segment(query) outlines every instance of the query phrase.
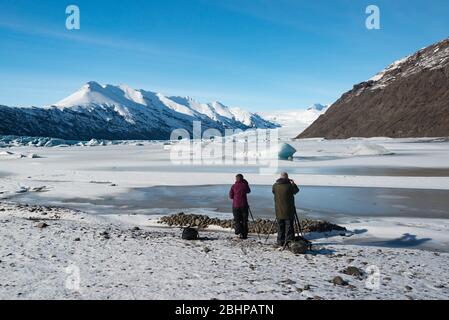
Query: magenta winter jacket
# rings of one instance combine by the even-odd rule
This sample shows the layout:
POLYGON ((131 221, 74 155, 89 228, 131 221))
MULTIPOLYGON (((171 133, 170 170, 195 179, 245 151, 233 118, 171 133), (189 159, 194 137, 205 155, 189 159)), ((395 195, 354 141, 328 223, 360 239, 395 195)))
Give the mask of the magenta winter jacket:
POLYGON ((248 195, 251 191, 248 182, 244 180, 240 182, 236 182, 232 187, 229 193, 229 198, 233 200, 233 208, 247 208, 248 206, 247 193, 248 195))

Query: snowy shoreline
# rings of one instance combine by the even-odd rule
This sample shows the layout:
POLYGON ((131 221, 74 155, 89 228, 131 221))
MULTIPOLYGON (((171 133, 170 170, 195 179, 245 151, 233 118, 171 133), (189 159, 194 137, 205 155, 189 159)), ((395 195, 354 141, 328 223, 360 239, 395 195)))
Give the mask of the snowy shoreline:
POLYGON ((62 208, 39 207, 0 202, 0 269, 0 299, 253 299, 447 299, 449 295, 449 285, 445 276, 449 270, 447 263, 449 254, 417 250, 368 247, 342 244, 328 244, 324 242, 317 245, 315 254, 296 256, 288 251, 281 251, 273 247, 274 239, 270 239, 267 244, 259 243, 256 236, 252 236, 248 242, 239 242, 230 232, 202 231, 201 236, 208 237, 207 241, 186 242, 180 239, 180 230, 156 225, 143 216, 96 216, 62 208), (367 286, 367 275, 358 278, 340 272, 351 265, 363 271, 379 268, 379 287, 367 286), (332 280, 339 275, 350 285, 342 286, 333 284, 332 280))

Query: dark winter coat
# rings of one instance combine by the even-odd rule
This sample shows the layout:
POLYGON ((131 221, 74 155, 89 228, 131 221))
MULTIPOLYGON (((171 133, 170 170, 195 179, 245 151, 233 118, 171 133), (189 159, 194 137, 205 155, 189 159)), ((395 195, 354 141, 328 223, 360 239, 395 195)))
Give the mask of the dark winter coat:
POLYGON ((248 206, 247 193, 248 195, 251 191, 248 182, 245 180, 237 182, 231 187, 231 189, 229 193, 229 198, 233 200, 233 208, 247 208, 248 206))
POLYGON ((276 216, 278 220, 290 220, 294 219, 296 211, 294 195, 298 193, 299 189, 297 185, 293 183, 291 183, 289 179, 280 179, 272 186, 272 191, 274 195, 275 203, 276 216))

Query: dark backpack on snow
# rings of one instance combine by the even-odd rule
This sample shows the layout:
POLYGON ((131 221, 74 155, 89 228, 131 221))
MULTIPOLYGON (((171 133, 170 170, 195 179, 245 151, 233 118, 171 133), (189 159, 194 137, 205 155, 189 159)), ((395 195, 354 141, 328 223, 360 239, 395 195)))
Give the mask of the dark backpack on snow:
POLYGON ((189 227, 188 228, 184 228, 183 231, 182 235, 182 239, 187 240, 198 240, 199 236, 199 234, 197 230, 189 227))

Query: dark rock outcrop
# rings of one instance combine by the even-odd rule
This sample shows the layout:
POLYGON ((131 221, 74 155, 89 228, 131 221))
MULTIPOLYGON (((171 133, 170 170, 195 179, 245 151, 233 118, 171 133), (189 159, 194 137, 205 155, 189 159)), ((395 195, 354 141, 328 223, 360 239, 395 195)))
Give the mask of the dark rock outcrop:
POLYGON ((369 81, 355 85, 353 89, 345 94, 329 108, 327 112, 323 115, 301 134, 297 138, 305 138, 322 137, 330 139, 344 139, 352 137, 366 137, 383 136, 396 138, 403 137, 449 137, 449 38, 438 43, 419 51, 413 55, 396 62, 369 81))
MULTIPOLYGON (((231 220, 223 220, 216 218, 210 218, 204 215, 199 215, 179 213, 178 214, 161 218, 160 223, 176 227, 197 227, 203 229, 209 226, 217 226, 229 229, 234 227, 234 222, 231 220)), ((342 227, 325 221, 307 220, 301 220, 301 231, 306 233, 317 232, 347 231, 342 227)), ((277 232, 277 227, 274 221, 266 219, 257 219, 255 223, 251 221, 249 223, 249 233, 274 234, 277 232)))
POLYGON ((356 267, 352 266, 350 266, 348 267, 342 271, 342 273, 355 277, 359 277, 359 278, 363 276, 364 274, 364 272, 360 269, 356 267))

